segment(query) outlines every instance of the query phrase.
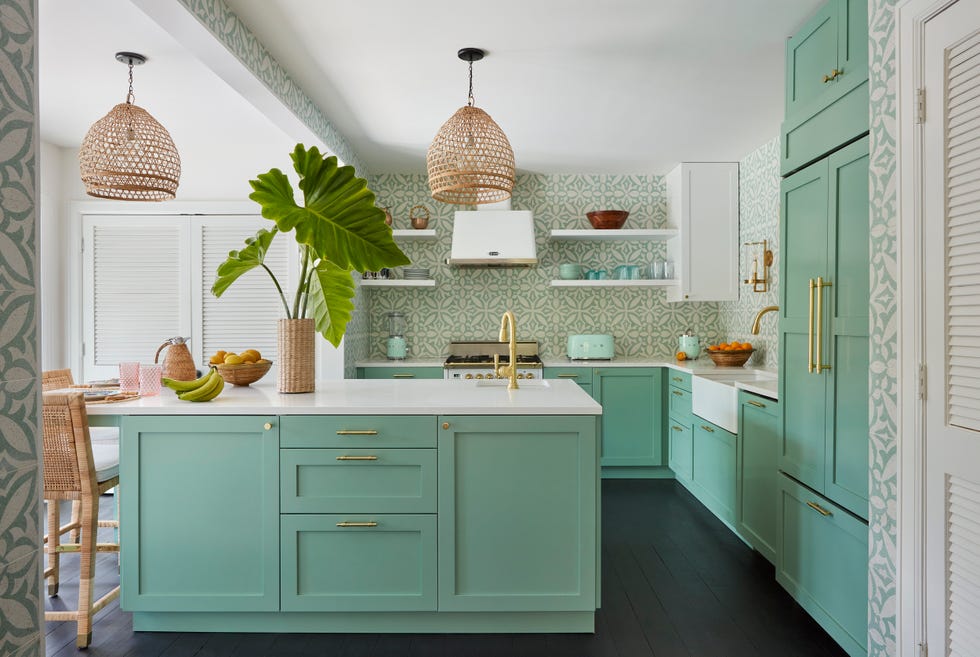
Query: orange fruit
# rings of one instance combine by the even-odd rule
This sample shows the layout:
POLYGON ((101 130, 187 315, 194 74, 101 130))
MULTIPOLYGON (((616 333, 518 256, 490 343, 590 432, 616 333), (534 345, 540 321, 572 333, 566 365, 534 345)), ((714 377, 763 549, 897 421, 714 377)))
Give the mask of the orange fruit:
POLYGON ((708 350, 713 352, 718 351, 720 350, 720 346, 718 345, 708 345, 708 350))
POLYGON ((687 353, 683 351, 678 351, 675 356, 678 361, 683 361, 687 359, 687 353))

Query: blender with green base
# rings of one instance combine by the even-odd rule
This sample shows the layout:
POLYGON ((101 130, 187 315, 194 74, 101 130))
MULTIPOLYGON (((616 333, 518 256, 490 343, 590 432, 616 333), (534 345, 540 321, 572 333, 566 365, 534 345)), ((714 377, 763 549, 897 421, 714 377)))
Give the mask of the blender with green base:
POLYGON ((406 358, 407 352, 407 344, 405 338, 406 323, 404 314, 400 312, 389 312, 387 315, 389 336, 386 342, 386 351, 388 360, 402 360, 406 358))

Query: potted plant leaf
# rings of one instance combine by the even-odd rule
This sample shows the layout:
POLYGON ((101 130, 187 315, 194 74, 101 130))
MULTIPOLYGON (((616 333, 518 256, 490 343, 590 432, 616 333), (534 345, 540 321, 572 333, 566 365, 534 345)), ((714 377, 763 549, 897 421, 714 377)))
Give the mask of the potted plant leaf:
POLYGON ((390 226, 385 224, 385 212, 375 206, 375 196, 364 179, 357 176, 352 166, 339 166, 336 156, 323 156, 317 148, 298 144, 291 155, 304 203, 300 205, 296 202, 292 185, 284 172, 274 168, 249 182, 254 191, 248 197, 260 205, 262 216, 274 222, 273 228, 261 230, 247 239, 243 249, 230 252, 228 257, 218 268, 212 293, 218 297, 243 274, 257 267, 265 269, 279 293, 285 313, 278 325, 279 392, 309 392, 315 388, 313 341, 316 331, 336 347, 343 337, 353 312, 354 283, 352 271, 373 271, 407 264, 411 262, 395 243, 390 226), (263 262, 271 244, 279 234, 291 232, 299 247, 301 263, 298 282, 290 303, 277 278, 263 262))

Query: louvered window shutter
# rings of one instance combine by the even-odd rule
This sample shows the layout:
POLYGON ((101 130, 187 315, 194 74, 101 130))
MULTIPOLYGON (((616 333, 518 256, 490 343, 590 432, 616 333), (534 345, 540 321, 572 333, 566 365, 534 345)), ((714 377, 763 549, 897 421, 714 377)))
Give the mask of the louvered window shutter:
MULTIPOLYGON (((245 239, 261 228, 272 228, 272 222, 256 216, 196 217, 193 229, 195 245, 200 251, 201 274, 195 285, 194 295, 201 301, 193 305, 200 314, 194 325, 199 328, 200 342, 192 348, 197 361, 203 365, 218 350, 239 352, 251 348, 259 350, 264 357, 277 363, 277 320, 285 316, 282 302, 268 273, 260 267, 254 269, 241 276, 218 298, 211 293, 218 266, 227 258, 229 251, 243 249, 245 239)), ((287 303, 292 303, 293 283, 290 273, 290 248, 295 243, 292 235, 278 235, 265 259, 265 263, 276 276, 286 295, 287 303)))
POLYGON ((980 120, 980 103, 977 99, 980 91, 980 69, 975 62, 975 57, 980 50, 980 38, 976 35, 949 49, 947 65, 946 185, 947 221, 946 239, 947 343, 948 375, 947 413, 949 425, 980 432, 980 145, 975 138, 977 125, 980 120))
POLYGON ((118 376, 118 363, 126 361, 152 362, 157 348, 167 338, 190 333, 188 256, 186 247, 189 224, 184 217, 90 216, 84 218, 83 287, 83 337, 84 341, 83 372, 84 379, 109 378, 118 376))

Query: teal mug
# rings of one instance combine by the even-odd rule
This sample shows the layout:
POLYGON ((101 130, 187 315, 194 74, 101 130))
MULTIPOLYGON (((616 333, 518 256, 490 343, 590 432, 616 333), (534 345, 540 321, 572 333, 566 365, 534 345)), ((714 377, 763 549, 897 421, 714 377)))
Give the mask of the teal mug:
POLYGON ((581 278, 582 274, 582 266, 577 264, 569 263, 559 265, 559 275, 561 279, 568 280, 573 280, 581 278))

